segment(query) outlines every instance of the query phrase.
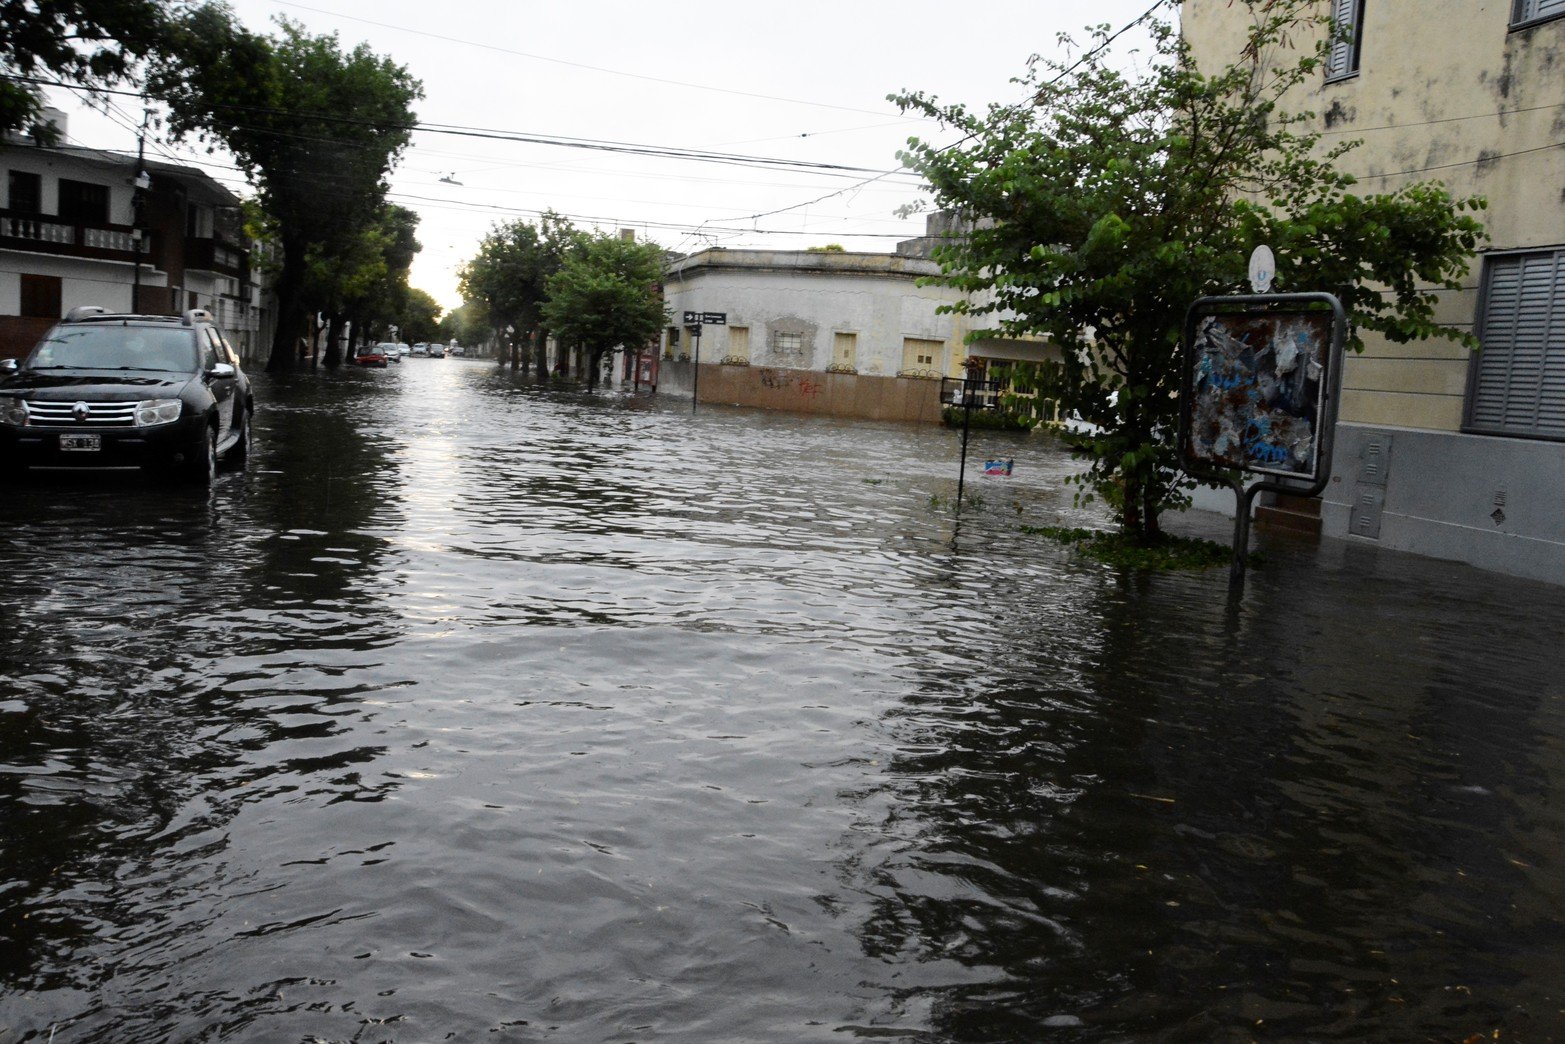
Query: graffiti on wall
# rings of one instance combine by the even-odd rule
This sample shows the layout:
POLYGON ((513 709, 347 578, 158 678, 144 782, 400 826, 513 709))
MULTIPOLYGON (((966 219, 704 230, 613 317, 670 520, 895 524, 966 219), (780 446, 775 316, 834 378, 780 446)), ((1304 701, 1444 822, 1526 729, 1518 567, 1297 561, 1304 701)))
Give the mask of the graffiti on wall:
POLYGON ((1331 313, 1313 311, 1206 315, 1196 322, 1191 348, 1193 368, 1187 376, 1187 394, 1191 395, 1187 455, 1210 466, 1296 477, 1313 477, 1317 472, 1325 370, 1332 348, 1333 320, 1331 313))
POLYGON ((761 385, 767 389, 779 390, 792 388, 805 397, 812 397, 821 393, 824 386, 808 372, 803 373, 784 369, 760 368, 758 372, 758 378, 761 385))

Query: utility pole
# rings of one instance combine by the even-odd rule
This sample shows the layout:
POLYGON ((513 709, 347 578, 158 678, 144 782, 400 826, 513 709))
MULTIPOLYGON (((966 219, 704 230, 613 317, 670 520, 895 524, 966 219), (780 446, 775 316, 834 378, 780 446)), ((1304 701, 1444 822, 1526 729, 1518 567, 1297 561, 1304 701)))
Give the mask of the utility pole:
POLYGON ((134 250, 133 294, 130 312, 141 312, 139 296, 141 281, 141 258, 144 233, 142 227, 143 194, 150 185, 150 179, 144 168, 145 136, 150 117, 150 109, 144 109, 144 118, 138 134, 138 151, 133 197, 133 224, 132 235, 134 250))

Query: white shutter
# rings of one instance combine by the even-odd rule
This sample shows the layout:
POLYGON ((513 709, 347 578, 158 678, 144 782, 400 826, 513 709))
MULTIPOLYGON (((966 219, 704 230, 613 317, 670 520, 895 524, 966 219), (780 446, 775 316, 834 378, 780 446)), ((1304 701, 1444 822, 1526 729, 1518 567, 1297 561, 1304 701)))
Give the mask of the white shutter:
POLYGON ((1331 0, 1330 25, 1332 37, 1327 55, 1326 76, 1328 80, 1346 76, 1355 71, 1352 62, 1357 27, 1354 23, 1356 0, 1331 0))
POLYGON ((1513 14, 1513 23, 1522 23, 1565 13, 1565 0, 1517 0, 1513 14))
POLYGON ((1565 251, 1497 258, 1489 265, 1481 350, 1470 418, 1472 428, 1498 433, 1565 438, 1565 251))

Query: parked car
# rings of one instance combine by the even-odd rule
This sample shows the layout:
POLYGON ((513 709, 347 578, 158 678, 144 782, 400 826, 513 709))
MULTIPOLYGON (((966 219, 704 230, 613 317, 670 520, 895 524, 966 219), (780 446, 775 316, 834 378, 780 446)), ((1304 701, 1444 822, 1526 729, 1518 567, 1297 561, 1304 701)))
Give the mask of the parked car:
POLYGON ((429 346, 429 358, 445 358, 446 350, 444 345, 437 343, 431 343, 429 346))
POLYGON ((413 345, 411 349, 411 355, 415 357, 424 357, 428 355, 429 345, 425 342, 421 342, 413 345))
POLYGON ((411 352, 411 348, 409 344, 405 343, 398 343, 397 348, 399 359, 408 357, 411 352))
POLYGON ((452 341, 449 348, 449 353, 454 356, 461 357, 465 355, 465 348, 459 342, 452 341))
POLYGON ((46 334, 23 359, 0 361, 0 470, 14 474, 32 468, 102 468, 135 467, 171 473, 201 484, 212 483, 221 460, 241 465, 250 453, 254 402, 251 387, 233 348, 205 310, 189 310, 181 316, 113 314, 98 306, 76 307, 46 334))
POLYGON ((362 345, 355 352, 353 359, 354 363, 361 366, 375 366, 385 368, 390 363, 382 345, 362 345))

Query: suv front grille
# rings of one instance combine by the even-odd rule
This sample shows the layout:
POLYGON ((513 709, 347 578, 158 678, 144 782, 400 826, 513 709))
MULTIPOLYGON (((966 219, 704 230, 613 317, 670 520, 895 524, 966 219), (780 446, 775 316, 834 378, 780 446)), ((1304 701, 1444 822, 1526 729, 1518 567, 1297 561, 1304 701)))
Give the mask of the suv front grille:
POLYGON ((76 402, 49 402, 27 401, 25 404, 31 423, 41 425, 68 426, 80 423, 99 426, 134 426, 137 403, 133 401, 125 402, 86 402, 86 416, 78 422, 75 412, 76 402))

